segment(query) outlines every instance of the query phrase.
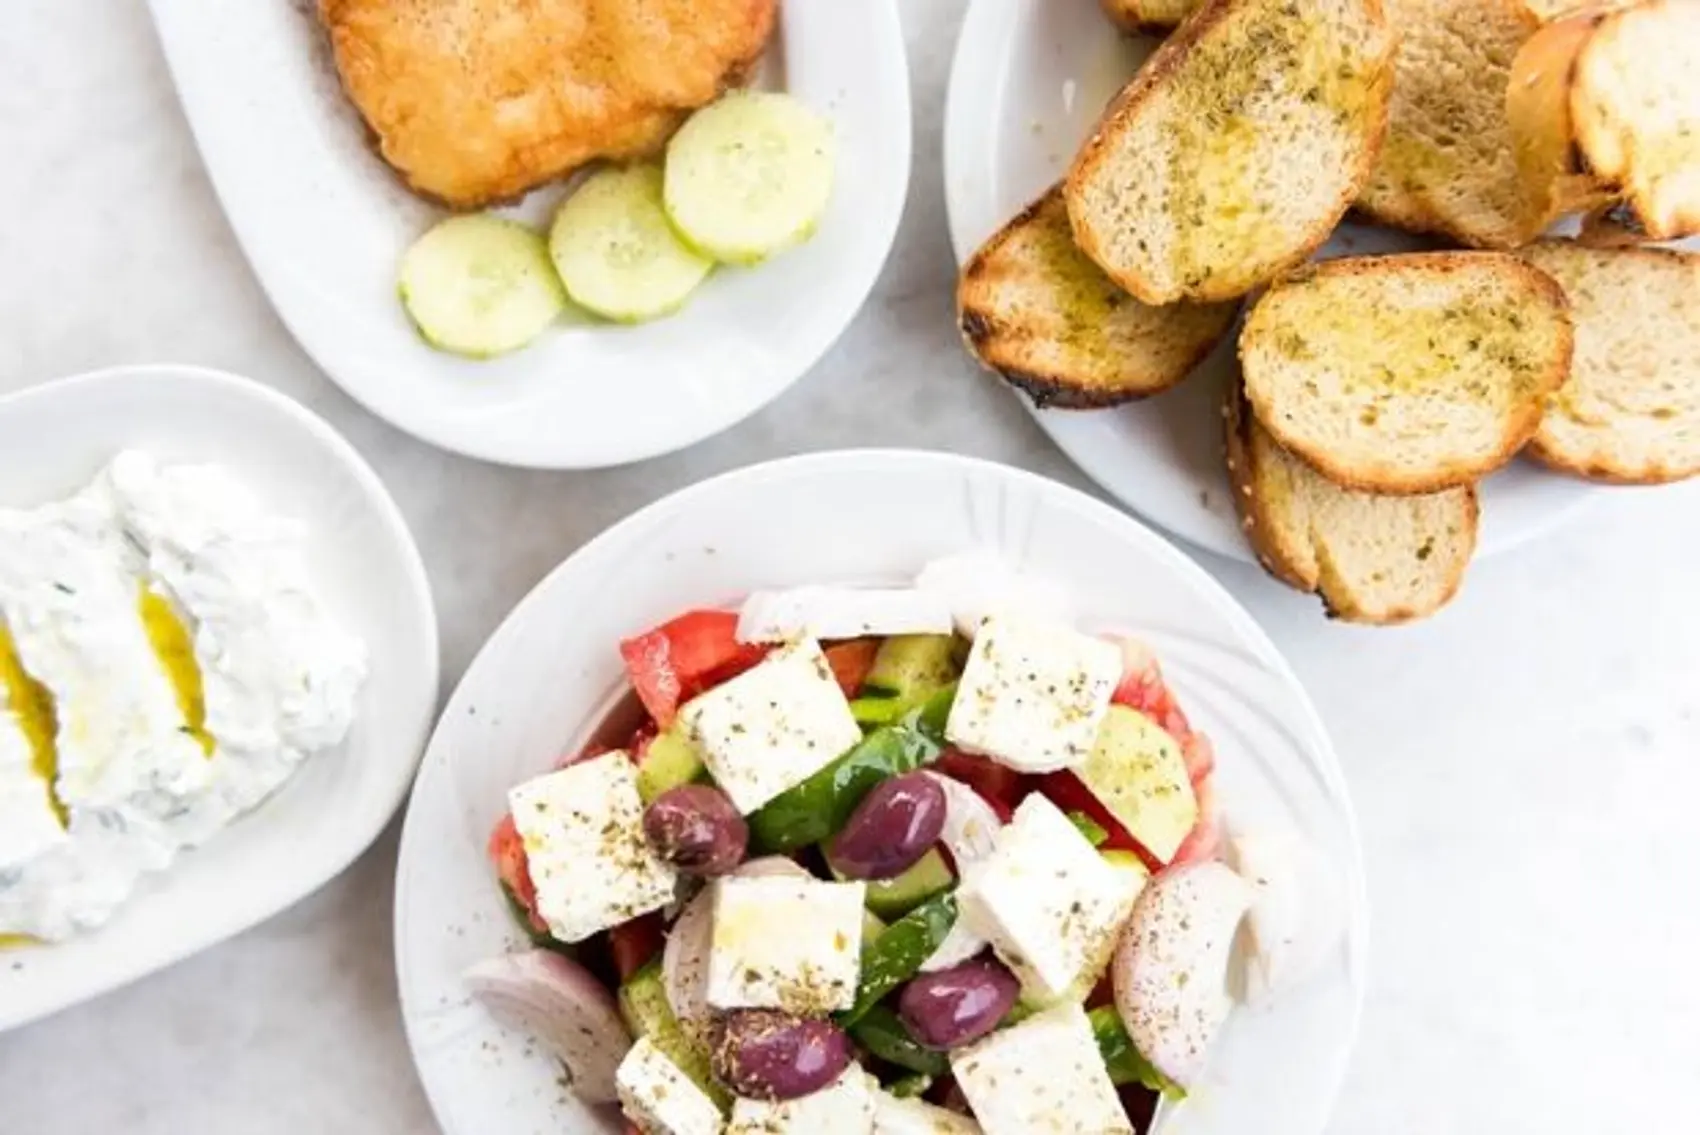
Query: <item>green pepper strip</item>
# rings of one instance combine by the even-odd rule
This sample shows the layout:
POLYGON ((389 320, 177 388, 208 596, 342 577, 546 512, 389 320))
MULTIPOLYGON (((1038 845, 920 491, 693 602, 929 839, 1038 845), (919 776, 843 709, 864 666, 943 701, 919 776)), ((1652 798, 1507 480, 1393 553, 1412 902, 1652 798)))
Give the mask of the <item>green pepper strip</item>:
POLYGON ((873 1055, 886 1062, 911 1071, 934 1077, 943 1075, 949 1071, 948 1057, 943 1053, 927 1049, 914 1040, 896 1013, 884 1005, 874 1005, 850 1031, 850 1035, 873 1055))
POLYGON ((1137 1051, 1122 1022, 1119 1013, 1112 1004, 1089 1010, 1088 1017, 1099 1049, 1113 1083, 1119 1085, 1136 1083, 1176 1099, 1184 1098, 1185 1090, 1162 1075, 1137 1051))
POLYGON ((943 739, 943 731, 955 690, 953 686, 936 694, 891 726, 879 729, 801 783, 780 794, 747 818, 754 844, 768 852, 783 853, 823 841, 842 828, 863 798, 882 780, 914 770, 938 758, 943 739))
POLYGON ((942 742, 944 726, 957 689, 955 682, 907 697, 895 695, 863 696, 851 701, 852 715, 865 729, 890 725, 901 720, 942 742))
POLYGON ((897 720, 911 705, 906 700, 894 697, 860 697, 850 702, 853 717, 865 730, 886 726, 897 720))
POLYGON ((1109 832, 1084 811, 1069 811, 1066 816, 1086 840, 1096 849, 1109 839, 1109 832))
POLYGON ((861 978, 856 1000, 852 1008, 837 1015, 838 1024, 846 1028, 852 1027, 892 990, 915 975, 923 964, 940 946, 956 921, 957 909, 954 895, 947 893, 935 897, 893 923, 870 945, 863 949, 861 959, 861 978))

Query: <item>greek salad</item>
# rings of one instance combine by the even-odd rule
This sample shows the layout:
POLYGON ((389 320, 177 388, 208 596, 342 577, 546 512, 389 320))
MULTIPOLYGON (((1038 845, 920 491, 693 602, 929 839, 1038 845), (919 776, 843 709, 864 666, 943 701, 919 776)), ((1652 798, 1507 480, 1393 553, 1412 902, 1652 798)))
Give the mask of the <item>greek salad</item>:
POLYGON ((1162 1095, 1183 1096, 1201 1077, 1215 1036, 1237 1001, 1303 975, 1292 961, 1301 926, 1293 840, 1227 838, 1214 804, 1212 746, 1187 720, 1151 652, 1134 640, 1077 630, 1065 594, 975 552, 931 564, 909 588, 813 587, 751 595, 740 611, 692 610, 619 645, 643 719, 620 747, 594 746, 515 788, 488 847, 496 875, 534 948, 480 962, 465 979, 496 1018, 536 1036, 561 1062, 582 1099, 619 1106, 628 1130, 652 1135, 1144 1132, 1162 1095))

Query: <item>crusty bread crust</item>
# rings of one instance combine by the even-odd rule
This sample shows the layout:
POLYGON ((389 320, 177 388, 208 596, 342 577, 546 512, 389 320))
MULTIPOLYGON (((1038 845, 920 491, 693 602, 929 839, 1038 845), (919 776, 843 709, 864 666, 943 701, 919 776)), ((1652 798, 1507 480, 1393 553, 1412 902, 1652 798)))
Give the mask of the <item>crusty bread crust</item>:
MULTIPOLYGON (((1460 588, 1475 547, 1480 511, 1475 485, 1445 491, 1461 514, 1460 544, 1447 549, 1451 554, 1443 587, 1421 603, 1405 602, 1370 609, 1354 596, 1354 580, 1346 579, 1331 561, 1326 542, 1317 532, 1308 533, 1312 545, 1306 548, 1291 547, 1275 511, 1279 506, 1266 487, 1274 471, 1264 468, 1260 456, 1275 444, 1255 419, 1239 383, 1229 386, 1222 408, 1226 462, 1236 511, 1246 538, 1262 566, 1276 578, 1299 591, 1318 595, 1330 619, 1374 625, 1397 625, 1427 617, 1453 600, 1460 588)), ((1277 461, 1289 461, 1292 469, 1306 468, 1289 455, 1276 454, 1277 461)), ((1318 479, 1322 492, 1353 493, 1343 488, 1329 489, 1318 479)), ((1390 498, 1410 501, 1413 508, 1419 498, 1390 498)))
POLYGON ((1124 31, 1137 34, 1160 34, 1171 30, 1182 22, 1187 12, 1196 8, 1196 3, 1176 2, 1172 0, 1165 4, 1154 4, 1147 0, 1100 0, 1101 6, 1109 19, 1124 31))
POLYGON ((1242 531, 1259 562, 1271 575, 1299 591, 1315 592, 1318 580, 1315 573, 1302 570, 1293 553, 1278 537, 1279 528, 1270 510, 1270 501, 1257 490, 1257 470, 1252 452, 1250 432, 1254 425, 1250 408, 1245 401, 1242 384, 1236 381, 1229 384, 1222 406, 1225 459, 1232 490, 1232 496, 1242 531))
POLYGON ((1074 247, 1059 185, 1026 207, 973 254, 960 273, 957 294, 959 327, 974 358, 1028 396, 1039 408, 1090 409, 1119 405, 1161 393, 1185 379, 1231 329, 1238 304, 1178 304, 1154 309, 1127 295, 1074 247))
POLYGON ((1548 223, 1570 213, 1602 207, 1615 200, 1615 193, 1587 167, 1585 157, 1576 145, 1572 94, 1575 90, 1579 55, 1606 13, 1592 10, 1574 14, 1545 26, 1526 41, 1513 60, 1506 104, 1518 172, 1526 194, 1539 203, 1548 223))
POLYGON ((1575 335, 1567 317, 1561 321, 1560 349, 1542 362, 1527 396, 1504 417, 1493 450, 1480 458, 1459 457, 1439 467, 1418 471, 1396 469, 1392 462, 1357 463, 1330 452, 1290 429, 1274 392, 1263 388, 1253 355, 1261 329, 1255 316, 1286 290, 1320 280, 1382 277, 1390 273, 1417 272, 1444 275, 1479 271, 1490 261, 1494 271, 1517 277, 1531 301, 1563 314, 1569 307, 1563 291, 1548 275, 1508 254, 1485 252, 1434 252, 1394 256, 1345 258, 1310 265, 1271 287, 1254 305, 1240 335, 1239 354, 1246 377, 1247 395, 1258 418, 1278 444, 1337 484, 1366 492, 1389 494, 1425 494, 1470 484, 1508 463, 1533 435, 1539 425, 1545 399, 1562 384, 1568 373, 1575 335))
MULTIPOLYGON (((1084 223, 1083 186, 1099 175, 1101 166, 1112 158, 1108 141, 1148 107, 1154 93, 1173 80, 1191 52, 1221 28, 1241 5, 1255 0, 1207 0, 1159 46, 1131 82, 1111 101, 1071 165, 1063 186, 1077 245, 1128 292, 1145 303, 1162 304, 1184 299, 1206 302, 1238 298, 1307 259, 1328 239, 1368 178, 1386 134, 1392 75, 1390 39, 1385 66, 1367 79, 1369 118, 1365 141, 1352 168, 1346 171, 1326 208, 1319 209, 1313 225, 1272 269, 1250 279, 1227 273, 1217 274, 1195 288, 1178 290, 1160 287, 1137 273, 1117 267, 1092 225, 1084 223)), ((1360 0, 1373 21, 1386 23, 1381 0, 1360 0)))

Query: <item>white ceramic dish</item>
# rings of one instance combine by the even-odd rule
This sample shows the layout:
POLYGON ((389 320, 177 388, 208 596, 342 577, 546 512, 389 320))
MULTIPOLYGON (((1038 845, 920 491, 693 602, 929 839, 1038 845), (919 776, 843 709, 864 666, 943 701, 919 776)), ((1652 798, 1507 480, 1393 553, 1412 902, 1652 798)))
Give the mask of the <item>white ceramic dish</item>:
POLYGON ((67 494, 84 485, 119 449, 142 448, 165 460, 213 461, 227 466, 281 513, 311 521, 309 560, 330 610, 368 644, 370 669, 353 729, 340 748, 315 755, 277 795, 159 876, 151 877, 112 922, 94 934, 58 946, 0 952, 0 1030, 20 1025, 127 983, 223 940, 289 906, 335 877, 378 835, 408 787, 432 720, 438 691, 438 642, 435 615, 423 566, 405 523, 380 481, 348 443, 299 404, 247 380, 196 367, 152 366, 109 369, 36 387, 0 400, 0 504, 29 507, 67 494))
MULTIPOLYGON (((1094 0, 973 0, 960 33, 950 81, 944 137, 946 189, 953 246, 960 262, 1026 204, 1062 176, 1104 105, 1135 71, 1155 41, 1118 36, 1094 0)), ((1034 411, 1040 425, 1083 470, 1127 506, 1198 547, 1248 562, 1254 559, 1239 530, 1223 465, 1219 409, 1222 389, 1236 370, 1231 337, 1177 389, 1142 403, 1101 411, 1034 411)), ((1518 461, 1483 484, 1480 556, 1513 548, 1570 516, 1592 493, 1585 484, 1518 461)), ((1323 250, 1323 257, 1418 248, 1415 238, 1347 222, 1323 250)))
POLYGON ((677 493, 616 525, 564 562, 519 605, 482 650, 444 712, 416 783, 404 831, 397 885, 395 932, 400 991, 414 1056, 440 1123, 449 1135, 494 1131, 618 1132, 617 1121, 579 1106, 561 1087, 559 1069, 527 1039, 501 1030, 466 995, 459 976, 471 963, 520 943, 487 863, 484 842, 505 806, 505 791, 584 739, 623 683, 616 641, 694 605, 728 603, 752 589, 821 581, 895 582, 932 557, 977 546, 994 549, 1025 570, 1062 582, 1080 598, 1083 625, 1135 630, 1154 644, 1188 714, 1217 742, 1221 797, 1229 815, 1247 823, 1293 824, 1316 843, 1342 871, 1351 917, 1349 932, 1316 983, 1267 1011, 1241 1013, 1230 1025, 1207 1083, 1162 1121, 1162 1135, 1318 1135, 1326 1122, 1354 1034, 1365 975, 1366 911, 1355 822, 1338 765, 1314 708, 1273 646, 1242 609, 1198 567, 1140 524, 1089 497, 1033 475, 952 455, 887 451, 850 451, 789 459, 728 474, 677 493))
MULTIPOLYGON (((396 269, 403 249, 442 213, 410 195, 370 149, 358 116, 342 92, 310 0, 273 0, 209 5, 198 0, 149 0, 170 69, 213 182, 245 252, 283 321, 318 364, 358 401, 402 429, 449 450, 510 465, 583 469, 629 462, 676 450, 729 427, 779 396, 826 352, 865 300, 891 247, 906 196, 912 142, 908 74, 896 0, 785 0, 774 48, 778 83, 831 117, 839 140, 838 189, 819 230, 809 243, 755 269, 719 271, 678 315, 637 328, 566 322, 521 352, 490 362, 470 362, 431 350, 418 338, 396 299, 396 269)), ((533 193, 516 212, 535 221, 549 216, 560 189, 533 193)))

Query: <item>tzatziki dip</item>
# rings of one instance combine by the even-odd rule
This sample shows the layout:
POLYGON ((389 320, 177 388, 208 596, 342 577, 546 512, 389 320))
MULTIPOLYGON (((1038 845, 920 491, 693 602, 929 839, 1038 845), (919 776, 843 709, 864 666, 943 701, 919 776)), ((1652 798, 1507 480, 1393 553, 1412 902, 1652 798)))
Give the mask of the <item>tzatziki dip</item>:
POLYGON ((309 581, 304 524, 272 512, 227 470, 210 465, 161 465, 144 452, 123 452, 89 485, 69 498, 30 509, 0 509, 0 945, 59 941, 96 928, 111 918, 147 874, 167 869, 180 852, 201 844, 277 790, 308 756, 340 744, 350 727, 367 667, 365 645, 334 620, 309 581))

